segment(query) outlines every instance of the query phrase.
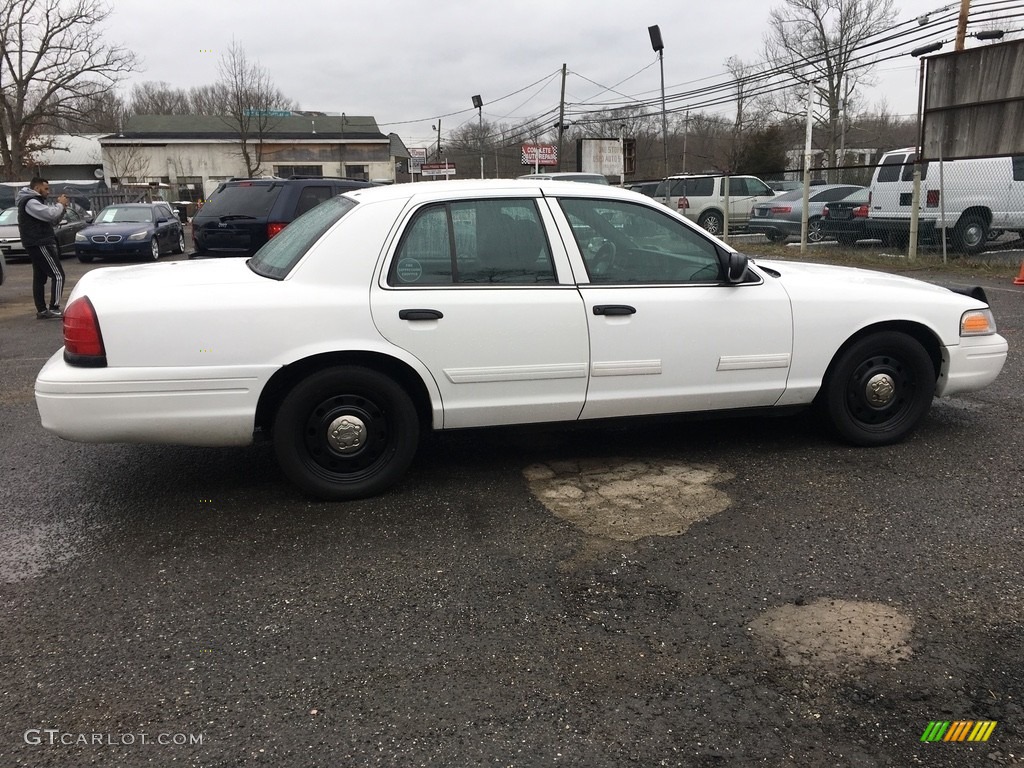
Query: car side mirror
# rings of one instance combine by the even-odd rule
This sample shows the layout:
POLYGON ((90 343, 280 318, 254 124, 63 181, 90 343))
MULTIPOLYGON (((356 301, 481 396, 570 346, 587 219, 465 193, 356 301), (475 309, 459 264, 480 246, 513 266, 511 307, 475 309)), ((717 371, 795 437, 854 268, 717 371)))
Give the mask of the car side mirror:
POLYGON ((742 282, 746 274, 748 266, 748 257, 744 254, 736 252, 725 252, 720 258, 725 274, 726 282, 730 284, 736 284, 742 282))
POLYGON ((159 218, 157 219, 156 220, 156 224, 163 224, 167 222, 169 220, 166 218, 159 218))

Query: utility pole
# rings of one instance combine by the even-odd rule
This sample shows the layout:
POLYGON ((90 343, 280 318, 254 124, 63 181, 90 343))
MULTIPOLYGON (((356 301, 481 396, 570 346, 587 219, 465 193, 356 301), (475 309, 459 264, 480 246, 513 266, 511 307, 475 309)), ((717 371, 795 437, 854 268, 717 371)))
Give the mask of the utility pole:
POLYGON ((562 67, 561 90, 558 127, 557 156, 557 163, 556 167, 558 171, 562 171, 562 150, 564 127, 565 99, 565 94, 567 70, 566 64, 564 62, 562 67))
POLYGON ((955 44, 955 51, 960 51, 964 50, 966 32, 969 14, 970 0, 961 0, 955 44))

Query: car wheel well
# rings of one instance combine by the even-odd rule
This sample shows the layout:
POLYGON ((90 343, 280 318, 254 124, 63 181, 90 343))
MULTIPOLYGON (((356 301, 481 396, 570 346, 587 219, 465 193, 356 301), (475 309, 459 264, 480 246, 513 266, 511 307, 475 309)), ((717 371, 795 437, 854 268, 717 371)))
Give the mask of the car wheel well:
MULTIPOLYGON (((942 362, 941 346, 937 337, 927 328, 919 324, 907 321, 893 321, 874 324, 861 329, 846 340, 834 354, 823 377, 822 382, 827 382, 838 361, 842 358, 847 349, 864 337, 880 332, 889 331, 903 333, 919 342, 928 354, 937 379, 941 370, 942 362)), ((824 388, 819 391, 819 397, 824 388)))
POLYGON ((294 386, 317 371, 341 365, 356 365, 380 372, 396 381, 412 399, 421 423, 421 429, 429 430, 432 424, 432 406, 427 389, 420 377, 413 369, 403 362, 383 354, 371 352, 335 352, 316 355, 288 364, 276 372, 270 379, 261 394, 257 405, 254 427, 258 435, 269 435, 277 412, 284 398, 294 386))
POLYGON ((972 207, 963 210, 958 220, 957 224, 970 218, 980 218, 985 224, 987 228, 991 225, 992 215, 991 210, 985 207, 972 207))

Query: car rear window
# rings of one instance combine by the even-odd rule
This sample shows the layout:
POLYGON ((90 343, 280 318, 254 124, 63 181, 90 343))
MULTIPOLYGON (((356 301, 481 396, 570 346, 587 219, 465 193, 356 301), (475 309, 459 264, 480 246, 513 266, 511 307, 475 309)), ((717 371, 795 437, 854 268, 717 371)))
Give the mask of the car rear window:
POLYGON ((340 219, 358 204, 348 197, 336 196, 322 203, 298 218, 260 248, 254 256, 247 261, 249 269, 262 276, 279 280, 284 279, 292 269, 318 239, 340 219))
POLYGON ((201 216, 220 217, 234 215, 242 215, 257 218, 265 218, 269 216, 270 211, 282 188, 282 184, 255 184, 243 182, 222 187, 212 194, 201 210, 201 216))

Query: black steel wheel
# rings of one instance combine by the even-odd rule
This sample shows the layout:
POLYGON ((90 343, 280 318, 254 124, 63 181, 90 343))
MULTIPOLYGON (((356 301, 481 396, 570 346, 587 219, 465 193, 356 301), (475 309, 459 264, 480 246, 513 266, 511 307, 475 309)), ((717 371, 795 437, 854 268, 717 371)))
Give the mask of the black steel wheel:
POLYGON ((936 375, 930 356, 916 339, 899 332, 881 332, 860 339, 843 352, 830 369, 822 391, 824 409, 833 427, 842 438, 856 445, 869 446, 885 445, 900 441, 908 435, 930 408, 935 389, 936 375))
POLYGON ((326 500, 349 500, 374 495, 394 484, 404 473, 415 455, 419 437, 419 423, 415 407, 405 390, 390 378, 376 371, 358 366, 339 366, 317 372, 295 386, 284 399, 276 415, 273 428, 275 451, 281 468, 291 481, 309 495, 326 500))

